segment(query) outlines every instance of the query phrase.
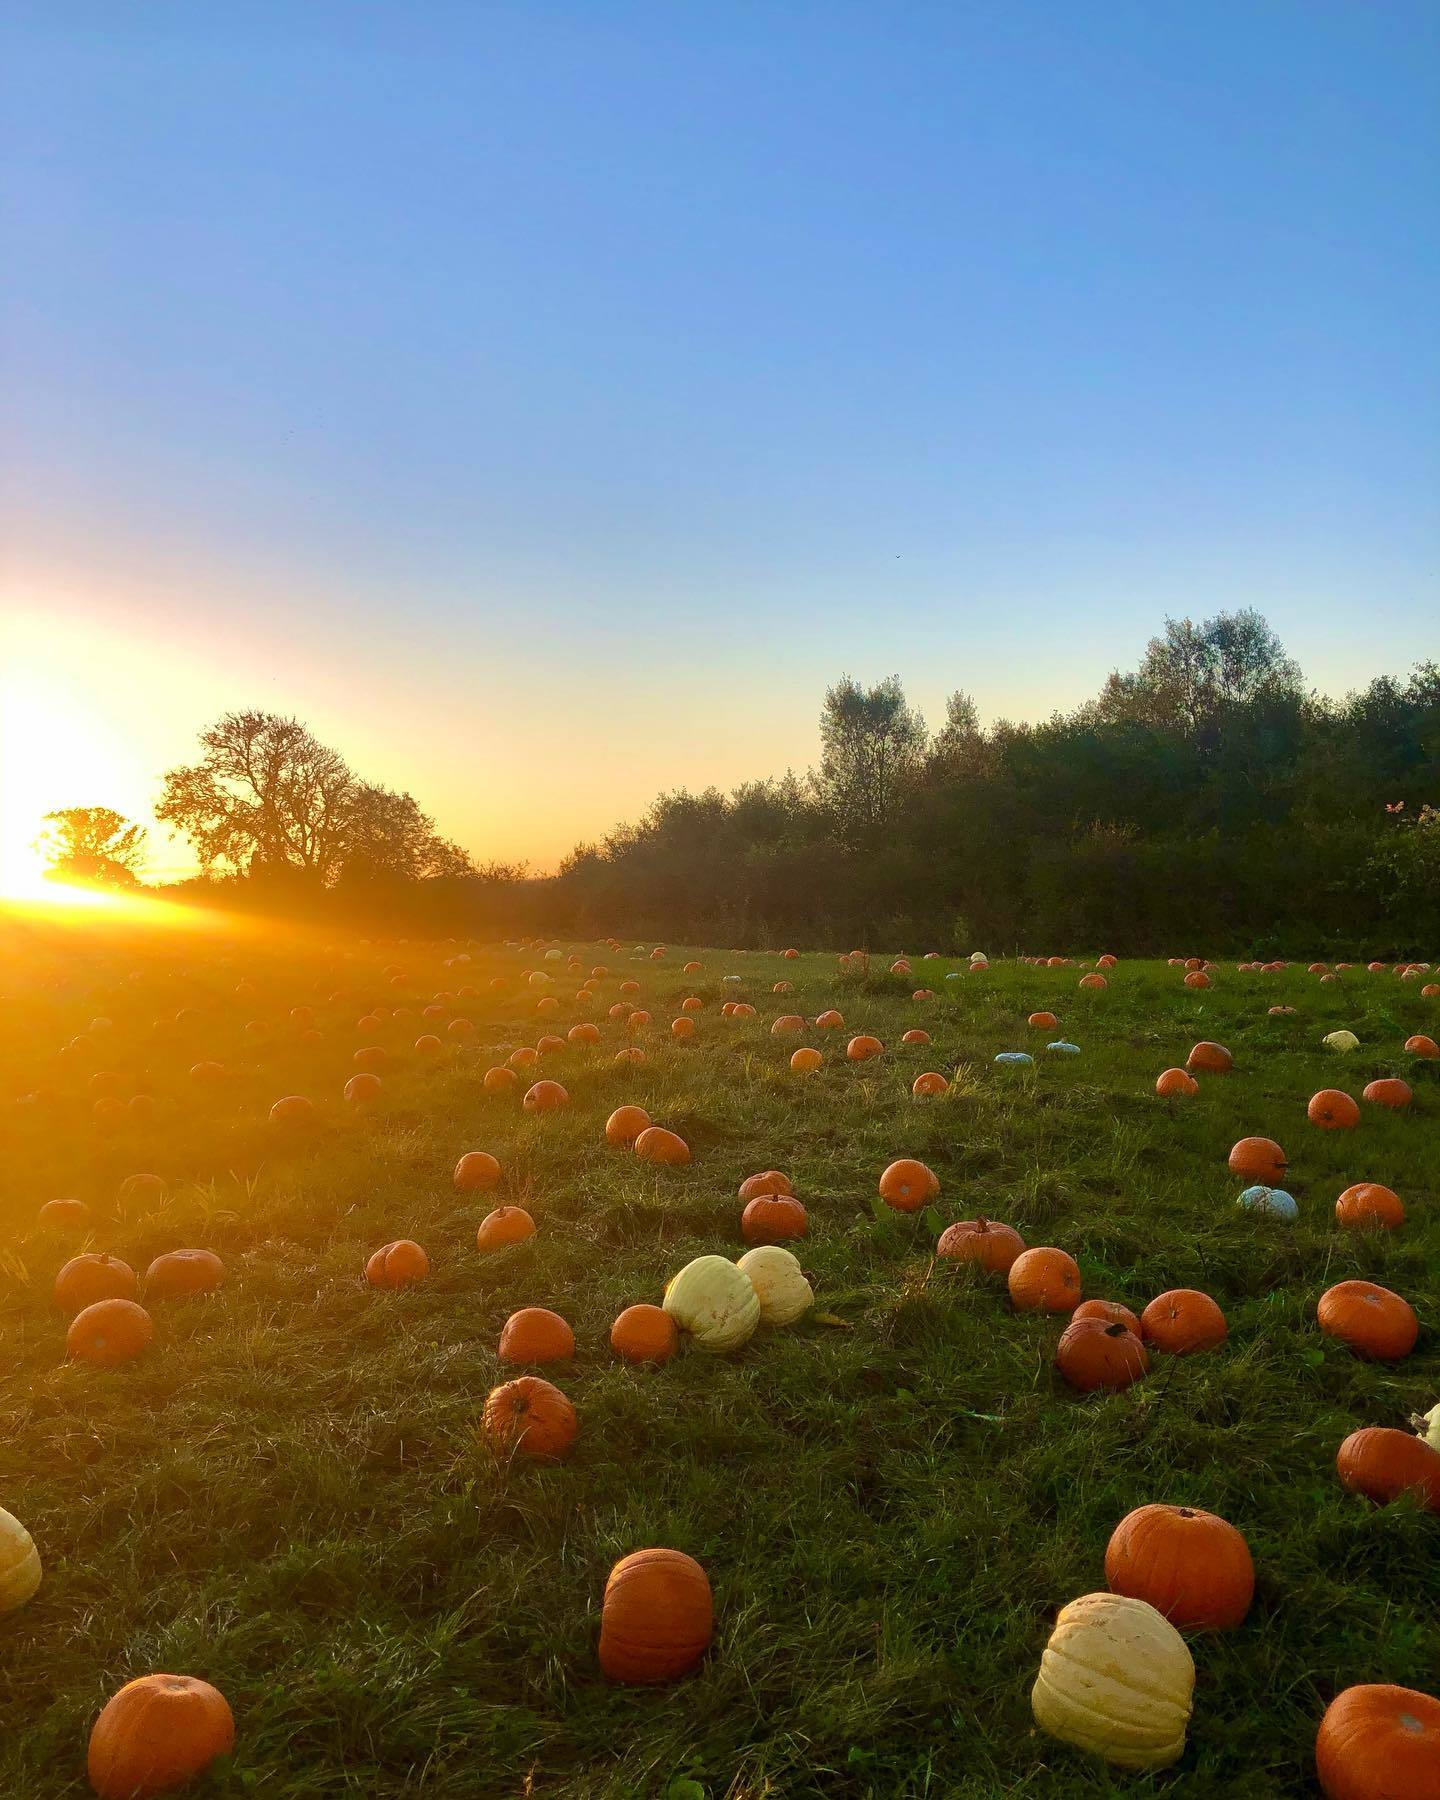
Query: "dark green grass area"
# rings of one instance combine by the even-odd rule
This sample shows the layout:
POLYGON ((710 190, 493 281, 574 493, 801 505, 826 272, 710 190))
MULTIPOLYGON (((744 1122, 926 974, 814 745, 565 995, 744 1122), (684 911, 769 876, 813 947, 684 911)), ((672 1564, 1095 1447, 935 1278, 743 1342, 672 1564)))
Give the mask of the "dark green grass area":
POLYGON ((833 959, 670 949, 663 962, 584 945, 584 970, 600 962, 603 1045, 545 1059, 574 1105, 540 1118, 482 1092, 480 1074, 516 1045, 574 1022, 576 977, 556 969, 560 1021, 539 1018, 518 977, 540 954, 447 946, 344 946, 75 928, 14 937, 0 966, 5 1237, 0 1257, 0 1498, 35 1534, 47 1571, 36 1599, 0 1621, 0 1796, 81 1794, 89 1723, 120 1681, 158 1668, 204 1676, 226 1692, 238 1720, 236 1756, 199 1791, 290 1800, 358 1795, 643 1797, 1277 1795, 1314 1793, 1311 1745, 1325 1703, 1351 1681, 1440 1686, 1440 1521, 1407 1502, 1377 1511, 1339 1489, 1335 1449, 1360 1424, 1399 1425, 1440 1398, 1440 1065, 1406 1057, 1404 1038, 1440 1027, 1440 1004, 1392 975, 1218 974, 1201 994, 1163 964, 1120 965, 1103 994, 1077 992, 1078 970, 915 962, 915 977, 842 976, 833 959), (1035 1732, 1027 1697, 1055 1611, 1103 1583, 1103 1547, 1121 1516, 1149 1500, 1209 1507, 1244 1531, 1258 1567, 1255 1608, 1235 1633, 1194 1637, 1196 1708, 1183 1762, 1155 1778, 1119 1776, 1035 1732), (1051 1367, 1060 1321, 1014 1315, 1002 1286, 935 1263, 925 1220, 873 1216, 878 1174, 897 1155, 920 1156, 940 1175, 943 1221, 987 1213, 1077 1257, 1087 1294, 1141 1306, 1167 1287, 1202 1286, 1223 1304, 1231 1335, 1219 1352, 1167 1360, 1126 1394, 1078 1399, 1051 1367), (611 1359, 609 1323, 699 1253, 740 1254, 738 1182, 768 1166, 788 1171, 812 1221, 800 1254, 826 1314, 719 1359, 686 1350, 660 1372, 635 1373, 611 1359), (68 1193, 97 1209, 92 1242, 142 1268, 163 1249, 204 1244, 228 1265, 219 1296, 155 1306, 156 1340, 142 1360, 108 1374, 67 1364, 49 1284, 69 1251, 33 1228, 38 1205, 68 1193), (610 1688, 595 1663, 600 1594, 613 1561, 650 1544, 699 1557, 716 1591, 716 1643, 698 1675, 659 1693, 610 1688), (577 1331, 577 1361, 555 1377, 579 1409, 580 1437, 564 1465, 498 1465, 475 1440, 503 1320, 526 1303, 555 1307, 577 1331), (1394 1368, 1362 1363, 1318 1333, 1314 1303, 1327 1284, 1363 1274, 1405 1293, 1423 1324, 1418 1350, 1394 1368), (1226 1152, 1242 1134, 1275 1136, 1289 1153, 1301 1219, 1291 1227, 1239 1212, 1226 1152), (354 1021, 374 1003, 417 1007, 468 981, 475 1040, 429 1063, 412 1054, 419 1018, 357 1034, 354 1021), (1415 1105, 1327 1135, 1305 1122, 1308 1095, 1392 1072, 1412 1082, 1415 1105), (689 1167, 659 1170, 603 1143, 604 1117, 633 1100, 691 1143, 689 1167), (1336 1194, 1361 1178, 1395 1187, 1409 1215, 1397 1234, 1344 1235, 1332 1220, 1336 1194), (155 1095, 155 1123, 97 1136, 85 1083, 97 1067, 155 1095), (1237 1066, 1184 1104, 1158 1101, 1152 1083, 1201 1037, 1228 1044, 1237 1066), (398 1235, 427 1247, 432 1278, 395 1295, 363 1286, 365 1256, 398 1235), (394 1052, 379 1109, 359 1117, 339 1098, 355 1047, 371 1040, 394 1052), (523 1201, 540 1223, 533 1242, 482 1258, 474 1228, 498 1197, 523 1201), (624 977, 640 981, 647 1064, 614 1066, 626 1029, 603 1016, 624 977), (505 1165, 499 1196, 457 1196, 453 1162, 480 1147, 505 1165), (265 1114, 287 1092, 315 1099, 321 1122, 304 1141, 278 1141, 265 1114), (143 1169, 171 1184, 162 1210, 117 1218, 118 1181, 143 1169), (835 1005, 847 1031, 772 1038, 773 1016, 835 1005), (1083 1055, 1049 1059, 1025 1015, 1044 1006, 1083 1055), (693 1042, 673 1042, 667 1027, 688 992, 707 1001, 693 1042), (925 1068, 957 1074, 945 1100, 916 1103, 909 1084, 925 1068), (89 1057, 56 1053, 98 1013, 114 1021, 89 1057), (860 1029, 883 1038, 883 1059, 847 1065, 843 1042, 860 1029), (825 1049, 824 1069, 802 1080, 787 1065, 799 1041, 825 1049), (298 1045, 288 1011, 312 1004, 324 1041, 298 1045), (224 1084, 202 1092, 186 1073, 201 1056, 226 1064, 224 1084), (1007 1073, 990 1059, 1010 1047, 1036 1051, 1035 1072, 1007 1073), (1320 1045, 1341 1024, 1362 1039, 1348 1058, 1320 1045), (718 1004, 738 994, 761 1016, 732 1024, 718 1004), (917 1022, 934 1044, 899 1046, 917 1022))

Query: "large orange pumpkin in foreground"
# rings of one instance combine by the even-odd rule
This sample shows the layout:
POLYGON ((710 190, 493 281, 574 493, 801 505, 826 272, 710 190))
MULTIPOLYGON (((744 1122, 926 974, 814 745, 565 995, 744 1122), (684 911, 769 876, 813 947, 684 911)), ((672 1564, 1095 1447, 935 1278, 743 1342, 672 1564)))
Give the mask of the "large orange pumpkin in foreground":
POLYGON ((234 1720, 227 1701, 213 1686, 196 1678, 154 1673, 130 1682, 109 1699, 92 1728, 88 1747, 87 1770, 92 1787, 101 1800, 142 1800, 173 1791, 204 1772, 218 1757, 229 1754, 234 1744, 234 1720))
POLYGON ((481 1421, 482 1433, 501 1454, 513 1452, 537 1459, 553 1459, 564 1455, 575 1439, 579 1424, 573 1407, 565 1395, 551 1383, 537 1376, 521 1376, 494 1388, 487 1398, 481 1421))
POLYGON ((1026 1250, 1018 1256, 1008 1271, 1008 1289, 1013 1306, 1018 1310, 1072 1313, 1082 1296, 1080 1272, 1073 1258, 1058 1248, 1045 1246, 1026 1250))
POLYGON ((628 1684, 652 1684, 678 1679, 696 1667, 708 1649, 713 1629, 713 1601, 709 1582, 702 1565, 684 1553, 667 1549, 646 1549, 627 1556, 614 1566, 607 1581, 602 1608, 599 1653, 601 1669, 609 1679, 628 1684))
POLYGON ((1254 1589, 1254 1568, 1249 1548, 1240 1532, 1219 1516, 1195 1509, 1151 1503, 1130 1512, 1114 1530, 1105 1554, 1105 1576, 1111 1591, 1146 1601, 1182 1630, 1196 1628, 1229 1629, 1239 1625, 1249 1611, 1254 1589))
POLYGON ((1318 1729, 1315 1747, 1316 1771, 1326 1800, 1440 1800, 1440 1699, 1414 1689, 1388 1684, 1361 1684, 1344 1689, 1329 1705, 1318 1729))

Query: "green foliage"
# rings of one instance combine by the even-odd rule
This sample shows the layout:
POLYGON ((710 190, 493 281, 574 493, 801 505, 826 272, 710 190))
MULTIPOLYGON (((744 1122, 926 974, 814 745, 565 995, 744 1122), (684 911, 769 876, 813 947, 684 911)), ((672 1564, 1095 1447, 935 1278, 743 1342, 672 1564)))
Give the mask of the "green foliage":
POLYGON ((7 1252, 0 1278, 0 1498, 33 1530, 47 1568, 40 1594, 4 1621, 0 1793, 32 1800, 84 1795, 84 1737, 105 1695, 131 1674, 171 1668, 214 1680, 236 1710, 237 1753, 197 1794, 331 1800, 350 1795, 675 1800, 920 1800, 920 1796, 1097 1800, 1123 1792, 1286 1800, 1314 1793, 1311 1745, 1324 1704, 1346 1682, 1385 1680, 1431 1689, 1440 1660, 1440 1581, 1432 1520, 1407 1504, 1375 1511, 1338 1488, 1334 1449, 1359 1424, 1398 1424, 1440 1396, 1438 1070, 1401 1055, 1405 1035, 1435 1028, 1436 1004, 1390 976, 1234 975, 1197 995, 1167 966, 1120 964, 1104 994, 1077 993, 1076 970, 1004 966, 946 983, 947 962, 924 965, 937 1000, 917 1007, 901 977, 839 983, 832 955, 794 961, 673 948, 663 964, 582 945, 583 964, 634 977, 655 1020, 644 1066, 616 1068, 620 1028, 545 1065, 572 1093, 570 1110, 537 1118, 481 1090, 480 1071, 541 1030, 528 995, 493 996, 488 977, 535 959, 466 945, 285 946, 248 932, 202 937, 30 933, 1 953, 0 1091, 10 1095, 0 1189, 7 1252), (1190 1745, 1178 1770, 1149 1782, 1117 1777, 1033 1732, 1027 1696, 1055 1610, 1102 1583, 1103 1546, 1121 1515, 1148 1499, 1207 1506, 1243 1529, 1258 1564, 1256 1608, 1240 1631, 1191 1639, 1199 1673, 1190 1745), (1172 1285, 1203 1286, 1224 1305, 1231 1337, 1220 1353, 1166 1360, 1127 1393, 1077 1398, 1050 1366, 1061 1322, 1013 1315, 998 1284, 933 1262, 935 1228, 982 1211, 1077 1256, 1087 1292, 1136 1306, 1172 1285), (606 1349, 610 1321, 698 1253, 740 1254, 738 1181, 772 1165, 789 1172, 811 1215, 801 1257, 817 1288, 817 1315, 720 1360, 684 1351, 661 1372, 618 1367, 606 1349), (227 1286, 206 1300, 158 1305, 153 1350, 108 1374, 65 1364, 48 1285, 68 1251, 32 1228, 38 1204, 63 1192, 96 1208, 95 1241, 142 1269, 161 1250, 202 1243, 225 1257, 227 1286), (595 1667, 599 1599, 612 1562, 647 1543, 695 1553, 716 1588, 717 1642, 695 1678, 660 1694, 608 1688, 595 1667), (580 1411, 580 1437, 563 1466, 504 1466, 479 1451, 474 1432, 504 1318, 521 1304, 553 1305, 577 1330, 577 1362, 557 1377, 580 1411), (477 1039, 430 1063, 409 1053, 419 1022, 391 1019, 373 1036, 393 1052, 378 1111, 357 1116, 340 1101, 360 1014, 377 1001, 413 1009, 464 981, 477 1039), (1423 1321, 1418 1351, 1395 1369, 1359 1362, 1316 1331, 1317 1293, 1344 1276, 1370 1276, 1408 1295, 1423 1321), (834 1001, 891 1049, 859 1068, 822 1032, 825 1067, 800 1083, 768 1029, 770 983, 784 975, 807 1018, 834 1001), (490 1148, 541 1229, 530 1243, 481 1259, 473 1231, 492 1199, 455 1195, 448 1174, 462 1150, 490 1148), (1253 1131, 1277 1136, 1290 1154, 1302 1216, 1288 1228, 1237 1210, 1227 1147, 1253 1131), (113 1021, 101 1062, 154 1094, 156 1119, 103 1138, 91 1130, 87 1063, 56 1053, 99 1012, 113 1021), (1417 1089, 1407 1115, 1367 1110, 1357 1133, 1316 1133, 1303 1118, 1314 1088, 1395 1072, 1417 1089), (638 1101, 692 1144, 689 1167, 661 1170, 602 1144, 601 1122, 618 1102, 638 1101), (877 1174, 897 1154, 922 1157, 942 1180, 933 1216, 872 1218, 877 1174), (1410 1209, 1400 1233, 1337 1233, 1334 1196, 1361 1176, 1392 1184, 1410 1209), (1025 1015, 1045 1007, 1084 1051, 1017 1084, 990 1066, 996 1050, 1031 1045, 1025 1015), (1203 1036, 1227 1043, 1237 1066, 1182 1106, 1157 1101, 1152 1079, 1203 1036), (375 1293, 359 1279, 368 1252, 401 1233, 426 1245, 433 1276, 412 1291, 375 1293), (284 1093, 311 1094, 322 1116, 309 1140, 276 1140, 264 1115, 284 1093), (116 1219, 117 1183, 142 1168, 172 1184, 161 1211, 116 1219), (923 1067, 964 1071, 946 1099, 916 1104, 908 1085, 923 1067), (707 1001, 693 1042, 671 1041, 665 1023, 691 990, 707 1001), (731 971, 761 1017, 721 1021, 731 971), (1319 1039, 1342 1024, 1363 1044, 1340 1068, 1319 1039), (302 1045, 287 1015, 314 1005, 323 1040, 302 1045), (221 1086, 197 1087, 186 1071, 202 1055, 226 1066, 221 1086), (898 1048, 919 1017, 933 1044, 898 1048))

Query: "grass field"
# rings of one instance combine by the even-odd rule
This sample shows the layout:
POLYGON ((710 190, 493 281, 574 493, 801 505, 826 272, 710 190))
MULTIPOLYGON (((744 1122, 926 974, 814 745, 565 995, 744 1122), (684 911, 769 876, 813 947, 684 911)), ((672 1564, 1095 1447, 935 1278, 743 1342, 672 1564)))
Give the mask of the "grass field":
POLYGON ((1440 1687, 1440 1520, 1409 1500, 1376 1509, 1339 1486, 1335 1448, 1358 1425, 1399 1425, 1440 1398, 1440 1065, 1404 1055, 1405 1037, 1440 1027, 1440 1002, 1391 974, 1217 973, 1205 992, 1164 964, 1120 964, 1103 993, 1077 990, 1080 969, 915 961, 915 976, 841 974, 835 957, 577 946, 582 971, 606 964, 596 1003, 575 1003, 578 978, 533 949, 306 942, 69 924, 10 928, 0 969, 4 1192, 0 1501, 31 1529, 47 1569, 36 1598, 0 1621, 0 1796, 83 1794, 86 1734, 101 1705, 131 1675, 169 1669, 213 1681, 235 1709, 237 1749, 195 1792, 300 1800, 356 1795, 645 1797, 1287 1795, 1314 1794, 1313 1737, 1328 1700, 1353 1681, 1440 1687), (1172 1771, 1128 1777, 1039 1734, 1027 1698, 1057 1608, 1104 1585, 1103 1550, 1121 1516, 1149 1500, 1207 1507, 1244 1532, 1257 1564, 1254 1608, 1236 1631, 1190 1637, 1198 1674, 1188 1748, 1172 1771), (1076 1256, 1087 1294, 1141 1307, 1165 1288, 1203 1287, 1225 1308, 1229 1341, 1207 1354, 1163 1357, 1127 1392, 1078 1397, 1051 1366, 1062 1320, 1013 1312, 1003 1283, 934 1260, 935 1217, 875 1216, 879 1172, 905 1154, 937 1172, 941 1222, 987 1214, 1076 1256), (686 1347, 663 1369, 637 1372, 610 1354, 610 1321, 700 1253, 740 1254, 738 1183, 770 1167, 786 1170, 810 1214, 800 1253, 824 1312, 719 1359, 686 1347), (218 1295, 154 1305, 155 1341, 137 1361, 106 1372, 67 1361, 51 1280, 74 1249, 36 1229, 39 1204, 68 1194, 94 1208, 89 1242, 138 1268, 178 1245, 215 1249, 228 1273, 218 1295), (595 1655, 600 1593, 616 1558, 650 1544, 690 1551, 715 1589, 715 1644, 695 1676, 656 1692, 608 1685, 595 1655), (475 1435, 504 1320, 530 1303, 555 1308, 575 1327, 578 1355, 555 1378, 579 1410, 579 1438, 563 1464, 500 1463, 475 1435), (1364 1274, 1406 1295, 1422 1321, 1416 1352, 1394 1366, 1361 1361, 1317 1330, 1316 1298, 1331 1282, 1364 1274), (486 1067, 583 1015, 598 1019, 604 1042, 543 1059, 573 1104, 538 1117, 480 1087, 486 1067), (1247 1133, 1280 1140, 1301 1214, 1291 1226, 1238 1210, 1226 1152, 1247 1133), (1358 1130, 1322 1132, 1305 1121, 1310 1093, 1398 1072, 1416 1091, 1403 1114, 1366 1106, 1358 1130), (606 1115, 634 1100, 691 1145, 688 1167, 655 1167, 603 1142, 606 1115), (1392 1234, 1337 1230, 1335 1196, 1362 1178, 1393 1186, 1409 1216, 1392 1234), (1201 1038, 1227 1044, 1236 1066, 1181 1103, 1157 1099, 1153 1081, 1201 1038), (430 1279, 394 1294, 364 1285, 366 1256, 397 1236, 426 1247, 430 1279), (481 1257, 475 1226, 499 1198, 522 1202, 540 1226, 531 1242, 481 1257), (89 1087, 97 1070, 154 1099, 153 1117, 99 1129, 89 1087), (360 1113, 340 1098, 359 1045, 389 1049, 380 1104, 360 1113), (623 978, 640 982, 642 1066, 613 1063, 630 1031, 605 1016, 623 978), (505 1170, 497 1196, 457 1194, 450 1170, 469 1149, 491 1150, 505 1170), (169 1184, 159 1209, 117 1214, 119 1181, 143 1170, 169 1184), (288 1093, 317 1103, 314 1131, 277 1135, 266 1113, 288 1093), (773 1038, 774 1016, 841 1009, 847 1029, 773 1038), (559 1019, 540 1017, 520 974, 550 967, 559 1019), (693 1040, 672 1040, 668 1025, 690 993, 705 1001, 693 1040), (883 1057, 851 1065, 843 1044, 857 1030, 883 1039, 883 1057), (940 1100, 913 1100, 911 1080, 928 1068, 954 1078, 940 1100), (827 1055, 810 1077, 788 1068, 802 1041, 827 1055), (313 1006, 320 1041, 302 1043, 290 1009, 313 1006), (1320 1044, 1339 1025, 1361 1039, 1347 1058, 1320 1044), (996 1052, 1034 1050, 1033 1072, 996 1067, 996 1052), (424 1029, 447 1035, 440 1057, 413 1052, 424 1029), (212 1086, 188 1077, 202 1057, 226 1070, 212 1086), (360 1033, 372 1004, 408 1011, 360 1033), (755 1020, 719 1016, 732 997, 755 1003, 755 1020), (1059 1015, 1060 1032, 1026 1028, 1040 1007, 1059 1015), (1044 1055, 1057 1035, 1080 1045, 1078 1058, 1044 1055), (468 1041, 445 1033, 455 1013, 475 1021, 468 1041), (442 991, 445 1022, 417 1016, 442 991), (899 1045, 917 1023, 933 1044, 899 1045))

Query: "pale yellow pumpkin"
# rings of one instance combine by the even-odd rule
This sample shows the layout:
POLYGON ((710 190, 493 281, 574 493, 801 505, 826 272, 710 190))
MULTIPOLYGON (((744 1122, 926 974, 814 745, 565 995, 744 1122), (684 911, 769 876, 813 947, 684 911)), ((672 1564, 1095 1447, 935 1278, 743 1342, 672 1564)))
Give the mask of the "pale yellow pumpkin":
POLYGON ((737 1265, 749 1278, 757 1295, 762 1323, 775 1326, 785 1326, 797 1321, 814 1303, 814 1293, 795 1256, 780 1246, 764 1245, 752 1249, 738 1259, 737 1265))
POLYGON ((1049 1734, 1126 1769, 1162 1768, 1176 1761, 1183 1752, 1192 1699, 1195 1665, 1180 1633, 1152 1606, 1141 1600, 1109 1593, 1091 1593, 1062 1608, 1046 1648, 1032 1695, 1032 1710, 1038 1725, 1049 1734))
POLYGON ((720 1354, 740 1347, 752 1336, 760 1321, 760 1304, 754 1287, 745 1271, 721 1255, 706 1255, 692 1261, 673 1278, 664 1292, 663 1307, 681 1329, 691 1334, 699 1348, 720 1354))
POLYGON ((18 1608, 30 1599, 39 1587, 42 1574, 41 1562, 34 1542, 25 1526, 5 1509, 0 1507, 0 1612, 7 1612, 18 1608))
POLYGON ((1440 1452, 1440 1402, 1429 1408, 1428 1413, 1412 1415, 1412 1423, 1418 1435, 1432 1448, 1440 1452))
POLYGON ((1326 1035, 1322 1041, 1330 1049, 1340 1053, 1349 1053, 1358 1047, 1359 1039, 1355 1034, 1347 1029, 1339 1029, 1326 1035))

